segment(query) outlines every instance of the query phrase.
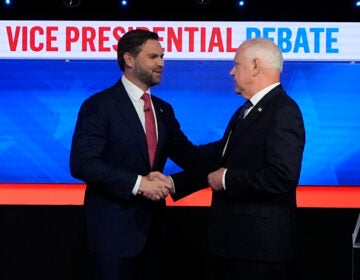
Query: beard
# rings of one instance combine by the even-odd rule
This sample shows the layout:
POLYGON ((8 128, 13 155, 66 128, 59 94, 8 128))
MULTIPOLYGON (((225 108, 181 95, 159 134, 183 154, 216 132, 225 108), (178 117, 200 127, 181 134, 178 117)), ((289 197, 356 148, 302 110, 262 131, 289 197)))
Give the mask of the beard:
POLYGON ((136 73, 138 77, 141 81, 142 82, 150 87, 154 86, 159 84, 161 80, 161 73, 158 73, 151 70, 147 70, 139 66, 138 65, 135 69, 135 73, 136 73))

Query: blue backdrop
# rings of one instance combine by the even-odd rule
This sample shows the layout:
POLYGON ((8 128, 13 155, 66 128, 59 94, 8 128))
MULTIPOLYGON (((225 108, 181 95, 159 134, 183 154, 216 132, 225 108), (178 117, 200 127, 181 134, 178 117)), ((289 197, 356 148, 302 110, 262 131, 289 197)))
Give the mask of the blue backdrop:
MULTIPOLYGON (((121 73, 115 61, 101 60, 0 60, 0 183, 71 183, 79 182, 71 177, 68 165, 71 140, 78 110, 83 100, 93 93, 111 85, 120 77, 121 73)), ((360 185, 360 111, 357 107, 360 103, 360 64, 345 62, 285 62, 282 82, 289 95, 297 101, 303 113, 307 135, 300 185, 360 185)), ((234 93, 233 79, 229 76, 233 61, 218 61, 168 60, 165 67, 162 83, 152 89, 152 93, 172 103, 184 131, 194 143, 199 144, 215 140, 221 137, 228 121, 237 107, 243 103, 242 97, 234 93)), ((179 169, 169 161, 164 172, 169 173, 179 169)))

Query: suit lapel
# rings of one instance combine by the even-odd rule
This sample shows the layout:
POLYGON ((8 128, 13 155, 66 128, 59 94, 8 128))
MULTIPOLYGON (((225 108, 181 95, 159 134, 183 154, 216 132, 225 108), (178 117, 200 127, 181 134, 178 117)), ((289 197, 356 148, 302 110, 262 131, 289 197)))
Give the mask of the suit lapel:
POLYGON ((160 157, 158 156, 165 142, 165 137, 166 139, 165 132, 166 131, 164 122, 162 121, 164 112, 163 107, 162 109, 161 105, 155 97, 153 97, 152 100, 154 108, 154 111, 156 115, 157 126, 158 136, 157 148, 155 157, 154 166, 156 166, 157 160, 160 157))
MULTIPOLYGON (((119 104, 120 110, 122 115, 124 119, 124 123, 126 123, 130 132, 133 136, 132 138, 139 143, 140 150, 143 157, 146 163, 149 164, 150 169, 150 163, 149 159, 145 132, 135 109, 124 87, 120 80, 116 85, 115 98, 119 104)), ((162 120, 164 111, 160 103, 154 95, 152 100, 156 116, 158 135, 157 151, 155 157, 154 166, 156 166, 159 157, 158 156, 165 142, 165 131, 166 131, 164 122, 162 120)))
POLYGON ((273 89, 262 98, 252 109, 246 117, 245 119, 240 120, 233 130, 224 156, 228 154, 234 146, 242 134, 246 133, 246 130, 250 127, 253 122, 257 120, 268 107, 269 106, 271 106, 271 102, 275 96, 276 96, 282 92, 282 87, 279 85, 273 89))
POLYGON ((126 126, 126 131, 129 131, 132 135, 133 141, 137 141, 139 145, 142 156, 145 162, 150 165, 147 146, 146 137, 143 127, 136 111, 124 87, 120 80, 115 86, 114 97, 117 103, 118 101, 119 113, 122 115, 123 119, 124 126, 126 126))

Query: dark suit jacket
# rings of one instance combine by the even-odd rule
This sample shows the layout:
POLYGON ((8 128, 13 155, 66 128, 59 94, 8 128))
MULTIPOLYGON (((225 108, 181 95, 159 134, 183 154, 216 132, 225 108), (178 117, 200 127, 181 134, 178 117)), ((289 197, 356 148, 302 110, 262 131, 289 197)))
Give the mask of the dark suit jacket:
MULTIPOLYGON (((115 85, 88 98, 82 105, 79 111, 71 148, 70 159, 70 169, 73 176, 87 183, 85 195, 86 226, 88 242, 91 250, 105 254, 124 257, 133 256, 139 253, 142 249, 148 236, 149 224, 151 218, 159 208, 165 206, 165 201, 152 202, 144 198, 134 196, 131 192, 134 186, 138 175, 147 175, 151 170, 148 156, 145 132, 135 109, 120 80, 115 85)), ((171 105, 152 95, 152 99, 156 114, 158 129, 158 146, 153 170, 162 171, 168 157, 180 166, 185 168, 190 160, 192 144, 182 132, 171 105)))
POLYGON ((203 151, 215 165, 207 168, 207 172, 181 172, 172 176, 175 183, 176 194, 172 197, 176 200, 199 188, 207 186, 207 173, 220 167, 228 168, 225 179, 226 191, 213 192, 209 220, 209 237, 211 248, 215 254, 223 256, 251 260, 280 261, 292 259, 295 255, 296 237, 296 189, 299 179, 305 142, 305 133, 302 115, 297 104, 287 95, 279 85, 262 98, 244 119, 234 129, 224 156, 221 155, 233 118, 221 141, 202 146, 203 151))

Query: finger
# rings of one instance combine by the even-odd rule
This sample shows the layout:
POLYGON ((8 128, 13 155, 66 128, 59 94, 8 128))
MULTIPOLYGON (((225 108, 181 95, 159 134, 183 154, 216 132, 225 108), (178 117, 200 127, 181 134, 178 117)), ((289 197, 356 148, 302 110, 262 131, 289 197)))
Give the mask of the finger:
POLYGON ((168 193, 173 191, 173 186, 165 185, 165 188, 168 193))
POLYGON ((169 190, 165 188, 162 193, 163 195, 163 197, 165 197, 169 194, 169 190))
POLYGON ((151 172, 150 171, 149 176, 151 179, 152 180, 156 178, 157 179, 161 179, 163 175, 161 172, 157 171, 152 171, 154 172, 151 172))

